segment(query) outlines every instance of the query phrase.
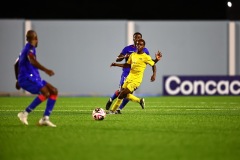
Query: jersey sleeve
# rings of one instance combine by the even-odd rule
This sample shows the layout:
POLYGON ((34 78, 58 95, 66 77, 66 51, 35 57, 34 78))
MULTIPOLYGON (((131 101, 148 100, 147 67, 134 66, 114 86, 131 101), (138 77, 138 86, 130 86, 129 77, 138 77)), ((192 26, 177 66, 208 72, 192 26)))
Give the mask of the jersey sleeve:
POLYGON ((34 50, 30 49, 27 54, 28 56, 32 57, 36 57, 35 54, 34 50))
POLYGON ((151 66, 153 66, 155 63, 149 55, 147 55, 146 58, 146 63, 150 65, 151 66))
POLYGON ((126 55, 128 52, 128 46, 126 46, 126 48, 125 46, 121 52, 121 54, 126 55))

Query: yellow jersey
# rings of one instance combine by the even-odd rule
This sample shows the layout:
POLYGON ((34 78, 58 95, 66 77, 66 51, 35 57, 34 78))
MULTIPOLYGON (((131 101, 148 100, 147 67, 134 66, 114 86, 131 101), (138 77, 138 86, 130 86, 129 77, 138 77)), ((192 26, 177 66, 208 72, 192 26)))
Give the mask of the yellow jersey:
POLYGON ((136 53, 138 52, 133 52, 130 56, 127 62, 129 64, 131 64, 131 69, 129 74, 127 78, 127 80, 134 81, 140 83, 141 83, 143 78, 144 72, 146 68, 147 64, 150 64, 148 65, 153 66, 155 63, 150 56, 145 53, 141 54, 136 53))

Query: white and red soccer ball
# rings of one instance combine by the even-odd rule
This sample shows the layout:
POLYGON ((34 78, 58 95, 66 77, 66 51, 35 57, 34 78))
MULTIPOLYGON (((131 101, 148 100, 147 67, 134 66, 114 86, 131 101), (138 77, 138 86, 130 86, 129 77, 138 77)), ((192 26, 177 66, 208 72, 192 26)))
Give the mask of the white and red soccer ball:
POLYGON ((92 116, 94 120, 104 120, 106 116, 106 114, 105 110, 99 107, 95 108, 92 112, 92 116))

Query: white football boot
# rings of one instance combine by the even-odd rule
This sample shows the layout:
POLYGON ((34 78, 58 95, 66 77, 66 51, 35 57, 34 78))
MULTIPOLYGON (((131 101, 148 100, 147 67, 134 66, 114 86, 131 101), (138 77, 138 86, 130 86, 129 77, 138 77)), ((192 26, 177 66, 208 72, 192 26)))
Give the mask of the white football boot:
POLYGON ((20 120, 23 124, 28 125, 28 120, 27 122, 28 114, 26 111, 22 111, 24 112, 19 112, 18 115, 17 115, 20 120))
POLYGON ((55 127, 57 126, 50 121, 48 116, 46 116, 40 119, 38 124, 41 126, 46 126, 55 127))

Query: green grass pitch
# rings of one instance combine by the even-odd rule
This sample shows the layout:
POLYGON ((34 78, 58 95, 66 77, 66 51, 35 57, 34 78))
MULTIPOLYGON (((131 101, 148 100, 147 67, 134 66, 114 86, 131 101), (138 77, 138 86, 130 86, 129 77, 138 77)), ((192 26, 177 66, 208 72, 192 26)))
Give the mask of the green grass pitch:
POLYGON ((240 160, 240 96, 232 96, 168 97, 145 97, 146 106, 144 110, 136 103, 130 101, 120 115, 107 115, 103 121, 96 121, 92 119, 91 114, 93 109, 97 107, 105 108, 108 97, 59 97, 51 116, 51 121, 57 125, 56 128, 36 126, 36 122, 41 118, 45 108, 46 102, 37 107, 28 117, 29 126, 25 126, 18 120, 17 113, 23 110, 35 97, 0 97, 0 159, 3 160, 240 160))

